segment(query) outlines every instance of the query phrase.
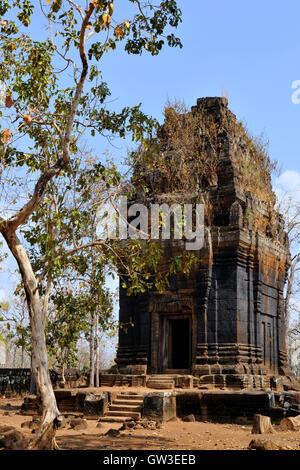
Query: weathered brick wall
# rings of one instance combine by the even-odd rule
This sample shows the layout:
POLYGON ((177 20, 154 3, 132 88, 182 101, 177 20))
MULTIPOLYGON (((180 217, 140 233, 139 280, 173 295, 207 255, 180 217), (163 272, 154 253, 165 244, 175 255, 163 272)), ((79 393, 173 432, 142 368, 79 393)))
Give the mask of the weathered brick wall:
MULTIPOLYGON (((0 368, 0 395, 22 395, 30 391, 31 371, 28 367, 23 369, 19 368, 0 368)), ((54 371, 50 371, 50 376, 53 384, 55 385, 57 379, 57 375, 54 371)))

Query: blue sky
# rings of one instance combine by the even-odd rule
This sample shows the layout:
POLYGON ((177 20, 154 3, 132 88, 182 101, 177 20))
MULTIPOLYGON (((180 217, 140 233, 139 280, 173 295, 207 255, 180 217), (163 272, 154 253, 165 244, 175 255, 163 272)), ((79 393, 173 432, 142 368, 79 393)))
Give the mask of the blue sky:
MULTIPOLYGON (((297 198, 300 194, 299 132, 300 126, 300 105, 292 104, 292 82, 300 79, 300 30, 299 26, 300 8, 300 1, 292 0, 281 1, 277 0, 246 0, 242 2, 237 0, 179 0, 178 4, 183 12, 183 21, 177 32, 183 43, 183 48, 170 49, 166 47, 159 56, 153 57, 148 54, 141 56, 133 56, 119 50, 105 56, 102 62, 103 78, 109 83, 112 93, 112 98, 117 98, 113 105, 116 108, 141 102, 143 111, 162 120, 162 109, 168 97, 182 99, 190 106, 194 105, 198 97, 222 95, 222 90, 228 88, 229 107, 240 119, 246 122, 250 131, 255 134, 265 133, 270 142, 270 152, 272 157, 278 160, 284 175, 278 180, 284 190, 292 189, 297 198)), ((115 0, 115 15, 125 20, 128 1, 115 0)), ((0 293, 9 290, 11 283, 3 271, 0 278, 0 293)), ((93 145, 100 153, 109 147, 102 148, 103 142, 99 140, 93 145)), ((43 18, 36 16, 35 21, 37 26, 44 22, 43 18)))
POLYGON ((264 132, 270 141, 270 150, 272 157, 278 159, 283 170, 292 169, 300 170, 299 157, 299 142, 300 106, 292 103, 292 82, 300 78, 300 31, 299 27, 300 5, 298 1, 256 0, 239 2, 235 0, 179 0, 178 4, 183 12, 183 22, 177 31, 183 42, 183 49, 166 49, 158 56, 130 56, 126 53, 117 52, 104 58, 102 66, 104 77, 109 83, 114 97, 119 98, 115 105, 124 105, 142 102, 144 111, 158 118, 162 118, 161 112, 167 97, 183 99, 189 107, 195 103, 197 98, 205 96, 220 96, 224 88, 228 88, 229 106, 238 118, 246 122, 250 131, 256 134, 264 132))

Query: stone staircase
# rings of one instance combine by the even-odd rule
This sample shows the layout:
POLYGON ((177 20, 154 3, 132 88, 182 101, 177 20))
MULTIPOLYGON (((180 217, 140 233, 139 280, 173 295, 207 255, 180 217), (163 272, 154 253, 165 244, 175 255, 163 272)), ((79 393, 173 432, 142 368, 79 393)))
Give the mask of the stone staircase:
POLYGON ((141 418, 143 403, 143 395, 136 394, 132 394, 120 393, 113 401, 109 406, 103 417, 99 418, 99 422, 104 422, 119 423, 132 420, 141 418))
POLYGON ((159 374, 161 375, 150 375, 148 379, 146 385, 148 388, 157 389, 174 389, 175 387, 175 383, 174 376, 169 375, 165 375, 159 374))

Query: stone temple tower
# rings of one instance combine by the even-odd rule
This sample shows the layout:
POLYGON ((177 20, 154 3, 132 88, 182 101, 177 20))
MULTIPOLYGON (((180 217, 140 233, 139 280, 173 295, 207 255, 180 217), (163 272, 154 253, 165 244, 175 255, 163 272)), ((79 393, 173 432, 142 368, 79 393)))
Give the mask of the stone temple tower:
MULTIPOLYGON (((200 98, 191 111, 178 118, 178 125, 190 117, 195 116, 196 127, 192 132, 188 125, 190 152, 198 146, 199 150, 195 159, 188 157, 182 167, 182 157, 176 145, 183 139, 175 132, 174 148, 168 143, 149 171, 143 171, 144 184, 140 186, 138 175, 134 181, 136 189, 135 202, 152 203, 190 203, 205 202, 205 244, 195 255, 199 258, 198 267, 187 275, 179 274, 171 276, 169 287, 163 292, 152 291, 141 295, 126 295, 126 290, 120 287, 120 322, 134 324, 125 331, 120 329, 117 362, 120 372, 129 373, 133 370, 149 374, 192 374, 200 379, 200 383, 211 384, 216 387, 253 388, 259 389, 267 387, 279 376, 288 376, 284 326, 283 292, 290 258, 288 241, 282 217, 274 211, 274 201, 268 169, 269 162, 261 146, 253 141, 228 107, 227 98, 200 98), (162 165, 163 157, 167 163, 162 165)), ((161 240, 164 252, 162 265, 184 249, 184 240, 161 240)), ((160 139, 163 143, 167 133, 166 124, 161 128, 160 139)))

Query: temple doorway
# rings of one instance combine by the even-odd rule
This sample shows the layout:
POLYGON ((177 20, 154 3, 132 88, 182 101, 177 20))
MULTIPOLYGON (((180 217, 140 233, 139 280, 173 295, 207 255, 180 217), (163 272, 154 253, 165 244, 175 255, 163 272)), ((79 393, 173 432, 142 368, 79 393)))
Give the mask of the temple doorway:
POLYGON ((191 319, 190 315, 179 315, 165 316, 161 319, 161 355, 160 353, 161 361, 161 372, 163 373, 188 372, 191 367, 191 319))
POLYGON ((276 363, 277 359, 276 355, 276 351, 274 343, 275 339, 274 330, 275 330, 274 325, 274 320, 272 317, 265 315, 261 315, 261 337, 262 357, 263 363, 268 369, 272 371, 276 371, 276 363))

